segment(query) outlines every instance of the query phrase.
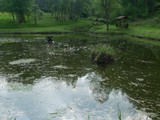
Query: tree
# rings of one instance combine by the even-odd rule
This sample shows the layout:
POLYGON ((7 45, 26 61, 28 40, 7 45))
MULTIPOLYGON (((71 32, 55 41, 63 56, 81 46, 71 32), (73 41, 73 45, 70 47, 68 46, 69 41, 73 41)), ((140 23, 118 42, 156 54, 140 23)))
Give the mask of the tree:
POLYGON ((152 15, 154 15, 155 12, 157 12, 157 8, 156 10, 158 3, 160 3, 160 0, 122 0, 120 1, 122 6, 123 6, 123 13, 128 16, 135 18, 139 18, 146 17, 152 15))
POLYGON ((14 20, 15 16, 16 18, 16 19, 19 23, 23 23, 26 22, 26 16, 30 14, 31 12, 31 8, 33 1, 34 0, 22 0, 24 1, 20 0, 3 0, 5 1, 3 5, 4 7, 5 5, 5 11, 10 12, 12 15, 14 20))
POLYGON ((37 4, 42 11, 47 12, 51 12, 52 2, 57 1, 55 0, 35 0, 35 4, 37 4))
POLYGON ((80 17, 84 16, 88 16, 86 15, 90 13, 89 12, 90 0, 53 0, 51 1, 52 7, 51 6, 52 10, 52 15, 54 14, 57 21, 64 21, 69 19, 70 20, 76 20, 80 17))
POLYGON ((43 10, 42 12, 37 4, 34 4, 32 7, 32 15, 35 23, 36 25, 39 18, 40 20, 43 14, 43 10))
POLYGON ((104 11, 105 16, 106 20, 107 32, 109 30, 109 26, 110 16, 114 11, 119 9, 120 5, 119 7, 119 0, 101 0, 101 5, 104 11))
POLYGON ((3 10, 3 2, 4 1, 0 0, 0 12, 4 11, 3 10))

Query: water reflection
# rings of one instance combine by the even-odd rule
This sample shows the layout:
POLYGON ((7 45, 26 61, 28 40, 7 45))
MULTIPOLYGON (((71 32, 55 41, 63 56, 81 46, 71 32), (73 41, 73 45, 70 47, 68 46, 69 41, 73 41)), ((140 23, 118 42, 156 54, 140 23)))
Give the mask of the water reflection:
POLYGON ((7 78, 0 76, 0 117, 2 120, 6 118, 10 119, 23 120, 48 120, 46 119, 53 120, 83 120, 88 119, 88 118, 96 120, 107 120, 105 119, 114 120, 118 120, 118 116, 119 108, 121 112, 123 120, 151 120, 147 115, 147 114, 141 111, 136 110, 134 106, 129 100, 126 94, 121 92, 120 90, 117 90, 106 88, 106 90, 100 91, 97 89, 101 89, 96 85, 102 78, 94 73, 90 73, 82 77, 77 79, 76 88, 70 85, 68 86, 65 82, 54 80, 57 78, 49 77, 43 77, 35 81, 37 81, 33 86, 29 85, 24 86, 23 84, 17 83, 7 83, 7 78))

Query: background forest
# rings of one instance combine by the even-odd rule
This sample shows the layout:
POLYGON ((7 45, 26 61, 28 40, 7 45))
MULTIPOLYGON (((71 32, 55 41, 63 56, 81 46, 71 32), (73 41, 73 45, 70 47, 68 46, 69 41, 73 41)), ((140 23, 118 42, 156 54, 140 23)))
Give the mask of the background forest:
POLYGON ((78 31, 87 32, 85 31, 94 32, 105 32, 109 30, 112 33, 124 33, 130 35, 142 36, 154 38, 159 38, 160 36, 159 32, 160 24, 160 0, 22 0, 0 0, 0 31, 5 32, 64 32, 73 32, 78 31), (132 28, 128 30, 122 30, 116 28, 117 24, 117 16, 127 16, 128 20, 126 26, 132 28))
POLYGON ((8 12, 13 15, 12 16, 14 21, 18 21, 20 23, 26 22, 26 19, 31 17, 34 18, 35 24, 39 18, 40 19, 44 12, 51 13, 52 17, 53 15, 57 21, 74 20, 81 18, 93 17, 102 18, 108 21, 112 22, 115 18, 117 16, 123 15, 127 16, 132 19, 143 18, 155 16, 160 17, 160 0, 22 0, 0 0, 0 11, 3 12, 8 12))

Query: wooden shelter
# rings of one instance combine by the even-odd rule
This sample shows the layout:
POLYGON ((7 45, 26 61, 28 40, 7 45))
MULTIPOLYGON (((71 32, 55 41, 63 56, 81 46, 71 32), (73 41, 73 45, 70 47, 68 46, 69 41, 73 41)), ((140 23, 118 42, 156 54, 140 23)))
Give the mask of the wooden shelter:
POLYGON ((128 17, 126 16, 120 16, 115 19, 117 20, 116 27, 123 28, 128 28, 129 24, 128 23, 128 17))

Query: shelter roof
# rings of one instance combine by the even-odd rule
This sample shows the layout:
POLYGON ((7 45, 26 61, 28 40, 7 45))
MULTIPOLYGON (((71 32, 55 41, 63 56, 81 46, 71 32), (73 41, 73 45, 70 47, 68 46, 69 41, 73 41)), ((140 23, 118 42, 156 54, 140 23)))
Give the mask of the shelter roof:
POLYGON ((116 18, 117 20, 124 19, 128 19, 128 17, 126 16, 120 16, 116 18))

